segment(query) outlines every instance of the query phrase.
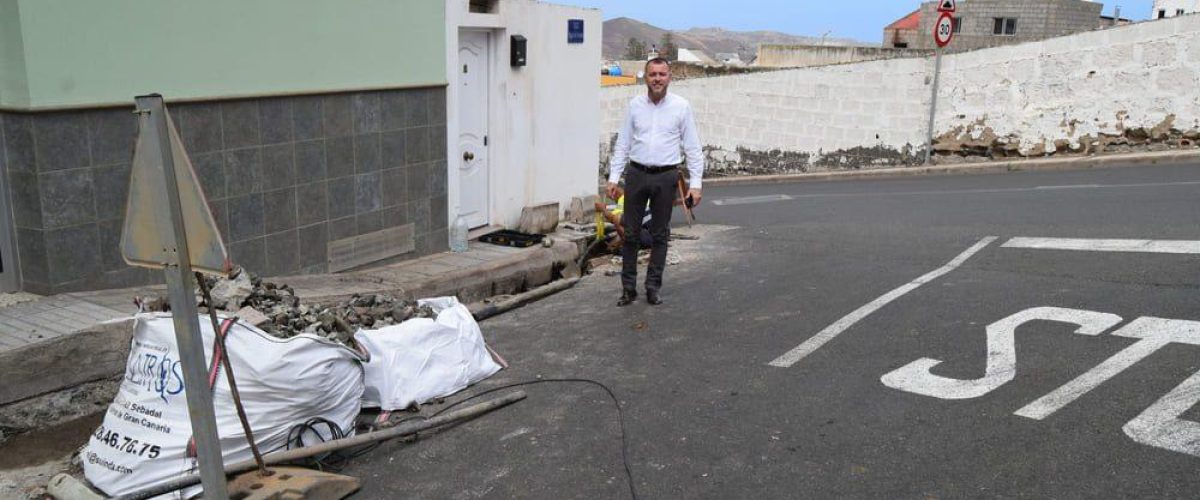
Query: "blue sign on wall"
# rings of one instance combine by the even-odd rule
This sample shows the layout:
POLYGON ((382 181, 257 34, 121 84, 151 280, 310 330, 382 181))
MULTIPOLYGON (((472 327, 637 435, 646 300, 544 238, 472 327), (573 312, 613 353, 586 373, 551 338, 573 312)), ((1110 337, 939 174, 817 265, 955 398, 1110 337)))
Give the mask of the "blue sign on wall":
POLYGON ((583 43, 584 41, 584 20, 580 19, 570 19, 568 22, 568 43, 572 44, 583 43))

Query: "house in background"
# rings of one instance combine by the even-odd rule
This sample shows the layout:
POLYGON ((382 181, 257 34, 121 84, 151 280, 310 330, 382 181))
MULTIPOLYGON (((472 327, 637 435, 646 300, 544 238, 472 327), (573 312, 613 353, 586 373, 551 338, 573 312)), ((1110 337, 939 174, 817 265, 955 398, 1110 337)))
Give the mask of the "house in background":
POLYGON ((421 0, 389 2, 366 0, 287 0, 175 2, 148 0, 0 0, 0 253, 0 288, 45 294, 159 283, 163 273, 126 266, 119 251, 136 123, 131 106, 136 95, 161 93, 179 130, 234 263, 266 276, 332 272, 369 260, 413 258, 447 250, 449 226, 459 212, 473 216, 478 225, 512 225, 524 205, 596 193, 598 107, 594 77, 600 58, 600 11, 561 7, 528 0, 421 0), (518 35, 528 40, 525 66, 510 65, 511 41, 518 35), (349 240, 367 242, 400 235, 401 245, 344 245, 349 240), (575 40, 578 20, 582 20, 582 44, 575 40))
POLYGON ((1172 17, 1194 13, 1200 11, 1200 0, 1155 0, 1152 8, 1151 19, 1159 19, 1172 17))
POLYGON ((700 49, 693 49, 679 48, 678 51, 677 61, 687 63, 697 64, 707 66, 714 66, 718 64, 717 61, 710 57, 700 49))
MULTIPOLYGON (((1101 15, 1102 3, 1085 0, 1040 0, 1033 2, 1006 0, 965 0, 958 3, 954 18, 954 38, 948 49, 958 51, 1028 42, 1116 25, 1128 20, 1104 19, 1101 15)), ((935 45, 932 38, 933 28, 938 17, 937 2, 924 2, 916 12, 911 13, 884 28, 884 47, 899 48, 934 49, 935 45)))
POLYGON ((919 38, 918 30, 920 26, 920 9, 914 11, 884 28, 883 37, 883 46, 889 48, 904 48, 917 47, 919 42, 915 39, 919 38))
POLYGON ((739 53, 717 53, 715 56, 717 61, 722 65, 736 67, 742 67, 748 65, 740 57, 739 53))

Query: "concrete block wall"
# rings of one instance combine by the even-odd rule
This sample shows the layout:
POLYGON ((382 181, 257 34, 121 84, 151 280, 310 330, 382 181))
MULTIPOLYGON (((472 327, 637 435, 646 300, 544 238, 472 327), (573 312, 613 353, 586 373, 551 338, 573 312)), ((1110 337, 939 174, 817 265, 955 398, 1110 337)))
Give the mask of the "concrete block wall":
MULTIPOLYGON (((1149 129, 1173 117, 1173 126, 1181 130, 1200 129, 1200 16, 1185 16, 1033 42, 945 56, 934 135, 979 138, 989 133, 1018 142, 1022 155, 1055 151, 1055 140, 1078 145, 1080 140, 1140 127, 1149 129)), ((910 158, 923 153, 933 63, 931 59, 899 59, 674 82, 671 90, 693 102, 702 141, 707 145, 713 174, 856 168, 910 158)), ((602 172, 606 170, 612 144, 630 97, 646 92, 643 85, 602 90, 602 172)))
POLYGON ((931 54, 929 50, 901 49, 886 47, 826 46, 814 45, 791 45, 759 44, 754 67, 793 68, 808 67, 886 59, 925 56, 931 54))
MULTIPOLYGON (((330 242, 411 224, 415 240, 413 257, 444 250, 448 242, 445 87, 171 104, 167 108, 180 132, 233 261, 260 275, 273 276, 327 271, 330 242)), ((160 283, 163 273, 126 266, 119 251, 137 123, 131 107, 32 113, 0 112, 0 164, 6 168, 23 290, 44 294, 160 283)))
POLYGON ((1017 138, 1023 153, 1045 148, 1048 153, 1056 151, 1054 141, 1065 140, 1077 147, 1081 138, 1103 134, 1120 135, 1125 129, 1154 127, 1173 116, 1173 127, 1186 131, 1200 126, 1200 16, 1187 16, 1166 20, 1146 22, 1112 29, 1089 32, 1024 44, 946 56, 936 126, 940 134, 961 128, 978 136, 989 128, 996 136, 1017 138))
MULTIPOLYGON (((896 59, 863 63, 688 80, 672 82, 671 91, 691 101, 701 138, 708 152, 710 171, 804 171, 834 162, 845 167, 859 167, 879 161, 895 162, 914 157, 922 143, 929 96, 924 80, 929 71, 926 59, 896 59), (803 157, 788 155, 791 151, 803 157)), ((619 129, 630 99, 647 91, 641 85, 602 89, 601 168, 606 168, 615 134, 619 129)))

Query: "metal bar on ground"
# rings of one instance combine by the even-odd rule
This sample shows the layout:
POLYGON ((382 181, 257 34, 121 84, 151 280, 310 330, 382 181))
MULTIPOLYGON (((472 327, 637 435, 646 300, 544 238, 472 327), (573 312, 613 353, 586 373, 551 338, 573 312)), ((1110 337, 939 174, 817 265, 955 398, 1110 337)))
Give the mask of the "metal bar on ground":
POLYGON ((569 288, 579 282, 581 278, 568 278, 555 281, 496 303, 488 305, 472 313, 477 322, 519 307, 531 301, 539 299, 569 288))
MULTIPOLYGON (((310 446, 264 455, 263 459, 267 465, 274 465, 293 461, 321 454, 412 434, 422 431, 474 417, 520 401, 527 397, 525 392, 519 390, 494 399, 424 420, 416 420, 404 422, 392 428, 310 446)), ((195 475, 190 475, 153 487, 116 498, 116 500, 143 500, 189 487, 201 482, 201 478, 195 475)), ((251 471, 259 466, 254 460, 247 460, 230 465, 225 468, 224 474, 236 474, 251 471)))

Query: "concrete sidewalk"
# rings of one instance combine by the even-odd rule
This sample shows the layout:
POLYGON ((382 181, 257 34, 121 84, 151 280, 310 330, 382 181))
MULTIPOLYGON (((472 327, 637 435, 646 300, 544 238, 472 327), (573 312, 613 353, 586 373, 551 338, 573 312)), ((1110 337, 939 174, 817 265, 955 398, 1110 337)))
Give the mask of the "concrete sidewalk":
MULTIPOLYGON (((158 286, 64 294, 0 308, 0 362, 6 382, 0 386, 0 428, 5 426, 5 407, 20 402, 21 406, 29 406, 29 400, 91 382, 110 379, 124 372, 132 328, 130 317, 137 311, 132 299, 136 296, 166 296, 165 286, 158 286)), ((339 274, 264 278, 279 285, 289 284, 306 304, 327 304, 341 302, 355 294, 385 294, 412 299, 453 294, 466 304, 492 296, 515 293, 550 282, 556 271, 579 257, 591 235, 569 231, 560 231, 550 236, 554 243, 550 248, 539 246, 521 249, 471 242, 467 252, 438 254, 407 261, 339 274)))

